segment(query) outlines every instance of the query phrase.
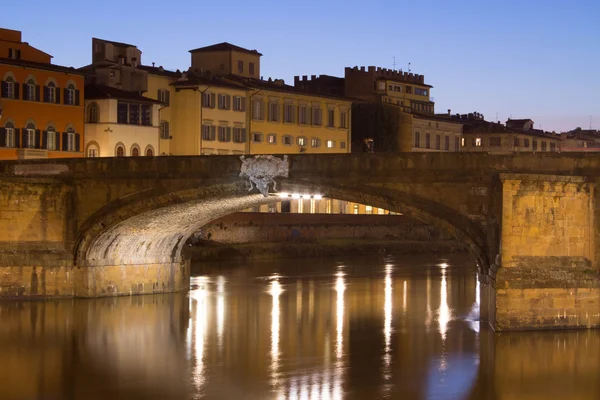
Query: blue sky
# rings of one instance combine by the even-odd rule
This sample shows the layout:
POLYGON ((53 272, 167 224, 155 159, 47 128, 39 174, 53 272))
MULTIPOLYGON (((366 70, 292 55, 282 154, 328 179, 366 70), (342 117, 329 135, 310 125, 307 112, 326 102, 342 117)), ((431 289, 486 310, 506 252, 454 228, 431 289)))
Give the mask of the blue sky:
POLYGON ((404 1, 306 0, 302 2, 253 0, 230 0, 225 2, 145 0, 64 1, 20 0, 3 5, 3 27, 23 31, 23 40, 53 55, 55 64, 79 67, 91 62, 91 38, 95 37, 134 44, 143 51, 142 62, 146 64, 156 63, 170 69, 188 69, 190 62, 190 49, 225 41, 262 52, 261 73, 264 77, 283 78, 291 84, 294 75, 328 74, 342 76, 345 66, 370 65, 392 68, 395 56, 397 68, 406 70, 410 61, 413 72, 425 75, 425 81, 434 86, 432 93, 436 103, 436 112, 482 112, 488 120, 515 118, 532 118, 542 129, 559 131, 576 127, 589 128, 591 115, 593 128, 600 130, 600 0, 554 0, 404 1))

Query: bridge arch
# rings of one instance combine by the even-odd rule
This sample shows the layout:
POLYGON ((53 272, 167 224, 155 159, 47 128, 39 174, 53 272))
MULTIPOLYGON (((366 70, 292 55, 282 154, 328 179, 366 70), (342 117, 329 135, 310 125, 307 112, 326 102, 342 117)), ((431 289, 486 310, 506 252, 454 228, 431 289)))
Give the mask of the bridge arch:
MULTIPOLYGON (((93 267, 98 266, 164 264, 184 262, 182 252, 187 239, 204 225, 223 216, 259 205, 281 201, 278 196, 265 197, 257 193, 250 193, 242 180, 235 182, 222 181, 199 187, 189 185, 166 191, 161 187, 144 190, 107 204, 92 215, 82 224, 75 251, 75 265, 93 267)), ((478 225, 441 203, 427 199, 415 193, 366 185, 356 186, 345 186, 326 181, 311 183, 286 178, 277 184, 282 192, 319 193, 330 198, 366 204, 399 212, 448 232, 464 243, 475 258, 480 273, 488 269, 486 234, 478 225)))

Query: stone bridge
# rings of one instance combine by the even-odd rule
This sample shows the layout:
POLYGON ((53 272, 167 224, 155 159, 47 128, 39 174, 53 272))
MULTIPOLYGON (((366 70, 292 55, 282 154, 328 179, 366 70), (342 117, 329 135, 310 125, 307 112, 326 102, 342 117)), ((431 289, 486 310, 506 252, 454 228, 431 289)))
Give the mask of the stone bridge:
MULTIPOLYGON (((492 155, 472 153, 409 153, 405 154, 301 155, 289 157, 289 178, 277 178, 279 191, 322 194, 326 197, 372 205, 402 213, 445 230, 467 245, 473 256, 482 286, 481 294, 482 316, 496 330, 579 328, 600 327, 600 223, 595 185, 600 179, 600 156, 589 154, 492 155)), ((189 288, 190 265, 183 252, 187 239, 206 223, 230 213, 281 199, 248 191, 248 182, 239 177, 241 160, 236 156, 156 157, 9 161, 0 164, 0 298, 96 297, 185 291, 189 288)))

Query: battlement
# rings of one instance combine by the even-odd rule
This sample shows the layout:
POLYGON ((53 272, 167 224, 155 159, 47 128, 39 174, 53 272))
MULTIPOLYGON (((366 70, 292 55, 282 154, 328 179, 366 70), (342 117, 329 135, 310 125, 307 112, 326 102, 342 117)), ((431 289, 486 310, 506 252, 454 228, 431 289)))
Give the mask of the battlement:
POLYGON ((366 66, 345 67, 345 72, 346 78, 349 74, 352 75, 361 74, 371 75, 373 79, 380 78, 386 78, 411 83, 424 84, 424 75, 421 75, 409 72, 372 66, 364 67, 366 66))

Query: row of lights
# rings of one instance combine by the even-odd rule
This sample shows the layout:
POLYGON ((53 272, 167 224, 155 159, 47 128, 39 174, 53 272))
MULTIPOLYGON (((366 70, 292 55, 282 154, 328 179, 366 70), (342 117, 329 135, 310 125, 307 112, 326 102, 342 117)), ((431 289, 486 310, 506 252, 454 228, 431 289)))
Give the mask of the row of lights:
POLYGON ((305 199, 311 199, 320 200, 324 197, 320 194, 315 194, 311 195, 309 194, 289 193, 283 192, 278 194, 280 198, 305 199))

